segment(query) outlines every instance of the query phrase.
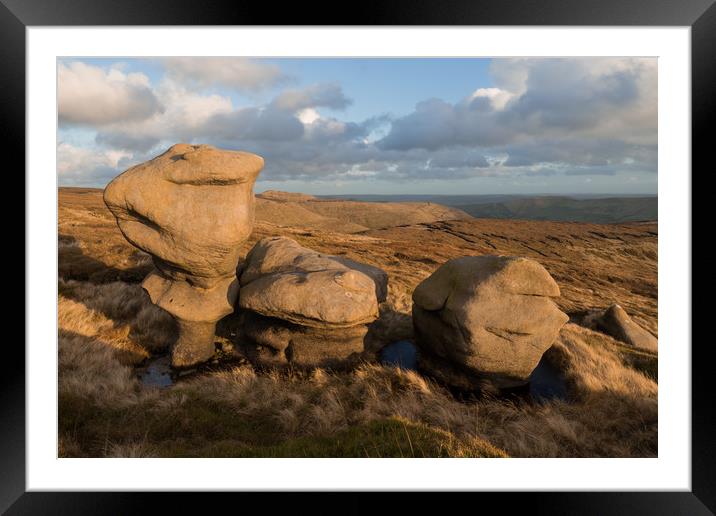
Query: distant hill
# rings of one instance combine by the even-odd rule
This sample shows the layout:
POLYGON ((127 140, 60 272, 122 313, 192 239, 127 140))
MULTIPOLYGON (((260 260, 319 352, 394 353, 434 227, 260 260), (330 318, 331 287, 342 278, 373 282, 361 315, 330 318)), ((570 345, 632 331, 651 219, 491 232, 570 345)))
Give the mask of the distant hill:
POLYGON ((656 197, 623 197, 592 199, 577 199, 566 197, 534 197, 530 198, 515 199, 503 202, 461 205, 460 209, 476 218, 491 218, 566 221, 602 223, 617 223, 643 221, 654 221, 658 219, 658 203, 656 197))
POLYGON ((311 195, 300 193, 287 192, 276 190, 268 190, 256 195, 256 197, 261 199, 285 202, 298 202, 318 200, 318 198, 311 195))
MULTIPOLYGON (((304 227, 340 233, 356 233, 377 229, 452 220, 464 220, 472 218, 511 219, 612 223, 656 221, 658 217, 657 196, 612 197, 562 196, 470 195, 379 195, 317 196, 271 190, 256 195, 256 221, 284 227, 304 227)), ((84 204, 89 203, 104 210, 100 189, 88 188, 60 188, 60 194, 72 205, 71 199, 84 204)))
POLYGON ((452 220, 463 220, 472 218, 461 209, 428 202, 381 203, 336 199, 323 199, 303 194, 296 194, 274 191, 268 191, 256 195, 256 221, 267 222, 281 226, 298 226, 347 233, 355 233, 372 229, 378 229, 396 226, 452 220))
POLYGON ((658 217, 658 201, 656 196, 591 196, 587 195, 557 196, 489 195, 368 195, 335 196, 331 198, 350 199, 380 203, 402 203, 410 201, 432 202, 457 208, 476 218, 487 218, 566 221, 601 223, 616 223, 640 221, 656 221, 658 217))

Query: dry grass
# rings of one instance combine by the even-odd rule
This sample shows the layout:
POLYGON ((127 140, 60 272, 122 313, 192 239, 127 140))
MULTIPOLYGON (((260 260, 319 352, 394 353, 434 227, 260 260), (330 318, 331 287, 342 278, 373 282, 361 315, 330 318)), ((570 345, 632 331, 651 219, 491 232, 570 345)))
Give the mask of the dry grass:
MULTIPOLYGON (((141 457, 146 456, 325 456, 417 457, 421 456, 616 457, 648 457, 657 455, 657 355, 636 351, 600 333, 568 323, 546 356, 567 378, 570 400, 539 403, 487 398, 469 402, 457 401, 447 390, 416 373, 367 363, 349 372, 293 371, 258 373, 248 366, 200 375, 163 390, 140 385, 133 367, 151 355, 165 351, 175 336, 172 317, 153 305, 137 283, 151 266, 145 255, 139 254, 124 241, 95 194, 74 192, 60 204, 59 356, 59 456, 141 457)), ((371 332, 373 351, 386 342, 411 337, 410 293, 416 284, 445 260, 461 254, 501 253, 530 255, 546 265, 562 286, 564 310, 584 311, 617 301, 630 308, 636 319, 656 334, 656 227, 633 225, 616 226, 490 221, 466 221, 396 228, 357 235, 258 224, 245 250, 259 237, 279 232, 315 249, 378 265, 390 274, 389 300, 381 309, 381 320, 371 332)))
MULTIPOLYGON (((85 304, 60 296, 60 453, 64 456, 193 456, 207 454, 272 456, 297 450, 300 444, 308 455, 327 456, 356 453, 357 441, 378 442, 389 421, 404 421, 432 453, 463 456, 488 455, 489 445, 512 456, 542 457, 565 456, 652 456, 656 454, 657 383, 633 368, 611 351, 612 339, 572 324, 566 326, 548 356, 566 374, 572 399, 569 403, 557 401, 541 404, 485 399, 470 403, 457 401, 443 388, 416 373, 367 363, 350 372, 330 373, 319 369, 309 373, 275 371, 259 374, 248 365, 200 376, 163 390, 142 387, 124 358, 128 341, 147 354, 167 344, 157 327, 167 323, 166 315, 148 303, 139 286, 116 283, 100 285, 66 281, 59 291, 88 296, 85 304), (338 438, 354 443, 341 451, 334 446, 338 438), (134 341, 116 335, 139 335, 134 341)), ((397 440, 395 446, 377 448, 371 456, 408 455, 405 441, 397 440)))
POLYGON ((120 363, 132 365, 139 364, 153 353, 166 351, 175 337, 176 328, 173 318, 166 312, 152 304, 147 295, 139 285, 116 282, 99 285, 71 280, 60 280, 58 287, 58 320, 61 336, 65 338, 89 340, 93 342, 93 346, 111 350, 120 363))
POLYGON ((270 191, 256 196, 256 219, 261 222, 274 224, 285 227, 296 227, 345 233, 352 233, 393 226, 397 224, 405 225, 466 218, 471 218, 461 210, 427 202, 373 203, 354 201, 321 199, 301 194, 288 194, 284 192, 270 191))

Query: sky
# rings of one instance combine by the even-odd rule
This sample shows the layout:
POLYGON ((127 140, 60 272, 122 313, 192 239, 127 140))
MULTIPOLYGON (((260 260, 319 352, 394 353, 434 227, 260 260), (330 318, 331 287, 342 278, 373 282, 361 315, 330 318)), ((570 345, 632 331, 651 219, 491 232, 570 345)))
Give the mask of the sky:
POLYGON ((379 58, 302 58, 256 59, 241 57, 159 57, 155 58, 63 58, 58 60, 58 124, 57 169, 59 186, 102 187, 127 168, 157 156, 176 143, 202 143, 260 154, 266 162, 254 189, 258 192, 270 189, 317 194, 655 194, 657 190, 657 58, 379 58))

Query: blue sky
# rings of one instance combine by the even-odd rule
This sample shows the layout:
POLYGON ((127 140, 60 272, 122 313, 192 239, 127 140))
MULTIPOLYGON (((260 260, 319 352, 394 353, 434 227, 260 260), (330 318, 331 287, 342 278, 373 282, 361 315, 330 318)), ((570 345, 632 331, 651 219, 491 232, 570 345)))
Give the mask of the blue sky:
POLYGON ((491 194, 496 193, 657 193, 656 60, 627 58, 511 59, 306 59, 192 58, 65 58, 58 61, 58 184, 101 187, 128 167, 156 156, 178 141, 251 151, 264 156, 266 163, 255 190, 277 189, 318 194, 399 193, 491 194))

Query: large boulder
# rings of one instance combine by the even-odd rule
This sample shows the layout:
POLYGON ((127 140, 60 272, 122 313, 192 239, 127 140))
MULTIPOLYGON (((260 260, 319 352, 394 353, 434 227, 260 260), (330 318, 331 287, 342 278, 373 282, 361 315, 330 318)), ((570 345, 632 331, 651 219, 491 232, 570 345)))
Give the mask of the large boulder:
POLYGON ((239 286, 235 273, 241 246, 253 229, 254 211, 253 185, 264 164, 262 157, 250 153, 224 150, 207 145, 176 144, 159 156, 131 168, 117 177, 104 189, 104 201, 116 218, 120 230, 130 243, 151 255, 155 267, 142 284, 154 303, 171 313, 178 320, 180 332, 172 351, 172 366, 187 367, 206 360, 213 354, 215 322, 233 310, 239 286))
POLYGON ((656 352, 658 347, 658 340, 653 335, 633 321, 624 309, 619 304, 614 304, 607 308, 603 314, 595 320, 598 328, 616 339, 626 343, 634 347, 652 352, 656 352))
POLYGON ((422 367, 448 383, 466 390, 481 388, 487 383, 499 388, 509 388, 525 384, 545 351, 550 347, 568 316, 559 310, 552 299, 560 295, 559 287, 550 275, 539 263, 525 258, 504 256, 478 256, 453 259, 444 264, 418 286, 413 293, 413 320, 416 342, 419 348, 422 367))
POLYGON ((247 256, 245 264, 240 273, 240 290, 238 306, 241 311, 243 336, 260 350, 247 353, 296 364, 313 365, 330 365, 362 352, 368 324, 377 319, 379 301, 384 300, 387 292, 387 274, 380 269, 341 257, 323 254, 303 247, 293 240, 283 237, 269 237, 259 241, 247 256))

